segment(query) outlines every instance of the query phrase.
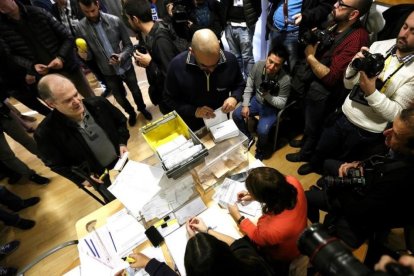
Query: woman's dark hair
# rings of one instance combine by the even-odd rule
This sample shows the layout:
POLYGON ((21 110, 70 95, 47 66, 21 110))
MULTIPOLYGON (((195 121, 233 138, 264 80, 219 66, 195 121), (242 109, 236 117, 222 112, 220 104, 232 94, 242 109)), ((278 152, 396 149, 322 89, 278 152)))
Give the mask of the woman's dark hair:
POLYGON ((184 262, 187 276, 208 276, 213 275, 218 276, 239 275, 243 274, 242 269, 243 265, 235 256, 227 244, 210 235, 203 233, 198 233, 188 241, 185 253, 184 262))
POLYGON ((278 214, 285 210, 290 210, 295 207, 297 200, 297 192, 296 188, 287 182, 285 176, 273 168, 265 167, 259 167, 251 170, 246 180, 246 187, 249 193, 258 201, 264 204, 261 211, 266 214, 278 214))

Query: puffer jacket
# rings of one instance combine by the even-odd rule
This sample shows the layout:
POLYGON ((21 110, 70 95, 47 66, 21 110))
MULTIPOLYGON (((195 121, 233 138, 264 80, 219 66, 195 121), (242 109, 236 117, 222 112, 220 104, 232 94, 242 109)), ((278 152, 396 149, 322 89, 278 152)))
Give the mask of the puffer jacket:
MULTIPOLYGON (((257 21, 261 14, 262 10, 261 5, 261 1, 257 0, 243 0, 243 7, 246 23, 249 28, 255 25, 257 21)), ((227 14, 229 9, 232 5, 233 4, 233 0, 222 0, 222 17, 224 21, 227 21, 227 14)))

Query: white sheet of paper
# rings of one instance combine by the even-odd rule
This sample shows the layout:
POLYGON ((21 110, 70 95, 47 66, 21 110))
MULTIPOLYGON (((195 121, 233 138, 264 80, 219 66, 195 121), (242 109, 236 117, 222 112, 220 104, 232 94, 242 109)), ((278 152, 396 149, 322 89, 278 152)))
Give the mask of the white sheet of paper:
POLYGON ((206 205, 204 203, 201 198, 202 197, 198 197, 193 200, 175 212, 175 215, 180 225, 185 224, 186 220, 190 218, 196 216, 207 209, 206 205))
POLYGON ((222 111, 221 107, 214 111, 215 117, 210 119, 203 119, 206 127, 209 129, 213 126, 221 123, 227 120, 228 120, 227 114, 222 111))
MULTIPOLYGON (((236 239, 241 237, 240 233, 238 232, 238 228, 231 217, 226 211, 227 210, 220 209, 218 205, 214 205, 210 207, 205 211, 199 215, 205 222, 209 226, 213 228, 217 231, 230 236, 236 239)), ((184 225, 178 229, 165 238, 166 243, 170 253, 176 265, 182 276, 185 276, 184 258, 186 245, 188 240, 187 233, 185 225, 184 225)))
POLYGON ((162 169, 144 164, 142 163, 130 160, 108 189, 116 198, 120 200, 123 204, 135 217, 139 217, 139 213, 142 208, 160 189, 158 184, 164 173, 162 169))
POLYGON ((145 229, 142 224, 137 221, 132 215, 128 214, 125 208, 120 211, 109 217, 107 220, 106 229, 111 233, 114 244, 114 248, 119 257, 124 257, 128 254, 138 245, 145 241, 147 238, 145 234, 145 229))

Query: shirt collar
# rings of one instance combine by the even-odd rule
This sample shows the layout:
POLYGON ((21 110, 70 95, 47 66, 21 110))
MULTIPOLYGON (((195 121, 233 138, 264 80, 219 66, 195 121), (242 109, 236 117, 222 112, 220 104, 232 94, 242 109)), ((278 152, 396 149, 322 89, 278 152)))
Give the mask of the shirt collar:
MULTIPOLYGON (((191 65, 197 66, 198 68, 198 65, 194 57, 191 53, 192 52, 188 51, 186 62, 186 64, 191 65)), ((218 66, 226 62, 226 58, 224 53, 220 48, 220 56, 218 64, 217 64, 218 66)))
POLYGON ((408 64, 414 60, 414 53, 409 54, 402 58, 400 58, 396 55, 397 45, 395 44, 386 52, 388 57, 390 55, 397 58, 400 63, 408 64))

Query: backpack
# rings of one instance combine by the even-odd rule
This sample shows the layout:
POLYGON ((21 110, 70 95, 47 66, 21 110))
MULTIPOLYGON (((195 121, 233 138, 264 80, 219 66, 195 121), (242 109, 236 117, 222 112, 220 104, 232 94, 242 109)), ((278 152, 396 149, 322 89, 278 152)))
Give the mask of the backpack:
POLYGON ((156 32, 153 43, 155 44, 157 40, 161 38, 165 38, 171 41, 174 45, 176 49, 176 54, 178 54, 189 49, 190 43, 186 40, 178 36, 172 26, 172 25, 164 21, 159 21, 159 30, 156 32))

